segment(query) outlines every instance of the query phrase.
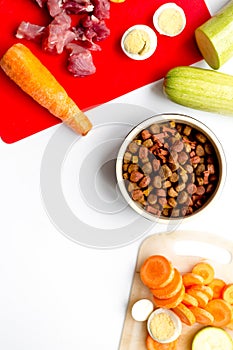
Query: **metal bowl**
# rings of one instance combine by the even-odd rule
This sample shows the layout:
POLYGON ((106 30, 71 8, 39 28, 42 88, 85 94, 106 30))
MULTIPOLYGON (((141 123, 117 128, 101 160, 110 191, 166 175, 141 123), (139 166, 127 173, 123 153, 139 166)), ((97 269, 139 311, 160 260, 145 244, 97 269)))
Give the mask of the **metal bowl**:
POLYGON ((116 175, 119 188, 127 203, 139 214, 152 221, 162 221, 184 219, 192 217, 201 211, 214 200, 221 191, 226 177, 226 162, 223 149, 217 137, 207 126, 194 118, 186 115, 174 113, 156 115, 143 121, 131 130, 120 147, 116 163, 116 175), (146 147, 147 159, 142 157, 146 147), (135 173, 137 166, 139 175, 135 173), (136 181, 139 176, 140 180, 136 181))

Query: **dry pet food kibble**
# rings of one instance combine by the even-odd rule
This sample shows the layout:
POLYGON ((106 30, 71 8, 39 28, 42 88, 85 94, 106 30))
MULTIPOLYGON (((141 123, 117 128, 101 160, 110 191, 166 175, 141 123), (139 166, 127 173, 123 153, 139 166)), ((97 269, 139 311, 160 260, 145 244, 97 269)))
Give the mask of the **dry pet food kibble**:
POLYGON ((219 165, 217 155, 213 146, 207 136, 192 126, 179 122, 171 121, 167 121, 151 125, 146 129, 142 130, 129 145, 124 155, 123 164, 123 176, 127 190, 130 196, 137 204, 148 212, 156 216, 167 217, 174 217, 179 218, 190 215, 207 203, 214 193, 218 185, 219 175, 219 165))

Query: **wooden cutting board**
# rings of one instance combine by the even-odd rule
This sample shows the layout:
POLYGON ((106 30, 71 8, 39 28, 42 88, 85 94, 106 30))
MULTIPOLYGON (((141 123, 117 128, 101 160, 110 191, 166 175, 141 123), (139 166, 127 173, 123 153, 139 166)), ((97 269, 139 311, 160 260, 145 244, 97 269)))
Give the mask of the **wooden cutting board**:
MULTIPOLYGON (((208 233, 187 231, 177 231, 177 232, 157 234, 150 236, 143 241, 139 249, 127 310, 121 338, 119 350, 146 350, 145 341, 147 335, 146 322, 138 322, 133 319, 131 315, 132 306, 138 299, 145 298, 152 299, 149 289, 143 285, 140 279, 139 273, 141 265, 148 256, 158 254, 163 255, 172 261, 173 265, 178 268, 181 273, 190 271, 194 264, 200 261, 200 259, 204 259, 212 264, 215 270, 215 276, 228 282, 233 282, 233 242, 220 238, 208 233)), ((183 324, 183 328, 182 333, 178 341, 178 345, 177 350, 191 350, 191 344, 194 334, 204 326, 197 324, 190 327, 183 324)), ((227 330, 232 335, 233 337, 233 331, 227 330)))

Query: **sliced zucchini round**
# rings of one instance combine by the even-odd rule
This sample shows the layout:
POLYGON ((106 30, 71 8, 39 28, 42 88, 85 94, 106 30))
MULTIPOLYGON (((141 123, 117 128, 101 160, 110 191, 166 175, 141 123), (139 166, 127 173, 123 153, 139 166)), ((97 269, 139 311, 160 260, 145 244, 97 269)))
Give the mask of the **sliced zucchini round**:
POLYGON ((233 341, 231 337, 224 329, 216 327, 211 326, 207 326, 196 333, 193 339, 192 344, 192 350, 233 350, 233 341))

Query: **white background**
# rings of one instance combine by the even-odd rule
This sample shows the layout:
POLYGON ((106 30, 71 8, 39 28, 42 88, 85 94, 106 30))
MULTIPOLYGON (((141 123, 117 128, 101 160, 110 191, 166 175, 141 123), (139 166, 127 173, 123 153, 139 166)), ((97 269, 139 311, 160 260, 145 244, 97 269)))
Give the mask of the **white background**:
MULTIPOLYGON (((56 126, 9 146, 0 140, 0 162, 1 166, 0 197, 1 226, 0 243, 0 349, 7 350, 92 350, 114 350, 118 349, 124 319, 139 245, 145 237, 125 247, 111 250, 100 250, 87 248, 71 241, 61 234, 51 222, 43 207, 40 190, 40 167, 45 147, 58 126, 56 126)), ((226 153, 227 165, 227 179, 220 198, 195 219, 180 225, 179 230, 196 230, 210 232, 222 237, 231 238, 232 232, 232 212, 233 190, 232 186, 233 172, 232 134, 233 126, 233 118, 189 109, 168 101, 161 91, 163 82, 159 81, 125 95, 115 101, 136 104, 161 112, 179 112, 191 115, 202 121, 216 133, 226 153)), ((212 15, 227 1, 210 1, 206 1, 212 15)), ((233 59, 227 63, 219 70, 233 74, 233 59)), ((197 66, 208 68, 202 60, 197 66)), ((153 228, 148 234, 154 234, 153 228)))

